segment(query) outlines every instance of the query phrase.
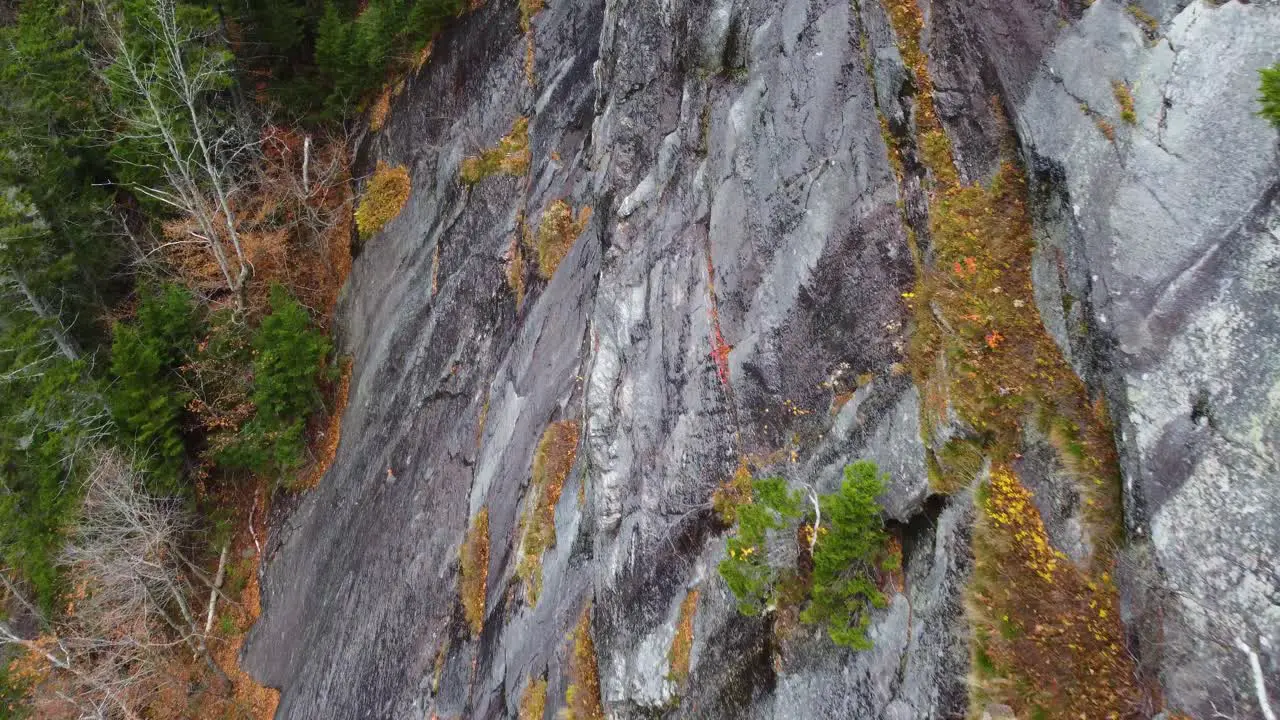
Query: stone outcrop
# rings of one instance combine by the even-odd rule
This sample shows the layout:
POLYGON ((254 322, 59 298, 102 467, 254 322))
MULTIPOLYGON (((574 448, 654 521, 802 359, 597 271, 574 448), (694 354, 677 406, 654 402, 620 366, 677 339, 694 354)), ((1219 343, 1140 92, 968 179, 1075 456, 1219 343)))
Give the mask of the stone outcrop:
MULTIPOLYGON (((974 494, 931 495, 919 414, 922 394, 902 368, 912 327, 902 296, 916 282, 907 225, 927 216, 926 190, 910 174, 899 184, 876 110, 895 128, 910 124, 915 87, 883 9, 873 0, 559 0, 533 17, 533 84, 525 77, 526 43, 515 4, 489 0, 436 40, 430 64, 408 80, 383 129, 360 144, 359 165, 406 164, 414 181, 407 208, 361 248, 339 309, 340 344, 355 362, 339 455, 323 482, 277 523, 263 584, 263 611, 244 660, 258 679, 283 690, 279 718, 513 717, 528 682, 546 677, 549 714, 564 703, 577 618, 590 603, 602 701, 611 717, 950 718, 968 714, 969 631, 964 612, 974 494), (742 617, 716 571, 725 537, 709 498, 741 463, 831 492, 849 461, 873 457, 891 479, 882 503, 904 550, 903 585, 873 617, 871 652, 844 651, 807 625, 780 640, 769 619, 742 617), (549 422, 579 420, 582 443, 555 510, 555 545, 542 558, 542 595, 531 606, 515 574, 535 446, 549 422), (559 199, 594 212, 549 282, 511 252, 559 199), (459 544, 479 509, 488 508, 490 539, 485 628, 473 639, 458 602, 459 544), (529 118, 530 173, 459 183, 462 159, 497 142, 520 116, 529 118), (697 588, 688 677, 670 672, 682 601, 697 588), (512 266, 528 286, 519 301, 508 279, 512 266)), ((1084 381, 1107 397, 1118 431, 1128 536, 1117 575, 1136 652, 1168 704, 1200 718, 1216 707, 1236 718, 1261 717, 1241 639, 1256 651, 1280 703, 1280 471, 1280 171, 1276 132, 1255 115, 1256 70, 1280 58, 1280 5, 1149 0, 1140 15, 1111 0, 1085 6, 1037 0, 937 0, 923 8, 936 104, 963 178, 990 177, 1008 127, 1030 178, 1036 224, 1035 295, 1043 321, 1084 381), (1121 119, 1115 82, 1133 96, 1135 122, 1121 119)), ((1093 552, 1077 500, 1034 437, 1024 454, 1051 541, 1077 561, 1093 552)))

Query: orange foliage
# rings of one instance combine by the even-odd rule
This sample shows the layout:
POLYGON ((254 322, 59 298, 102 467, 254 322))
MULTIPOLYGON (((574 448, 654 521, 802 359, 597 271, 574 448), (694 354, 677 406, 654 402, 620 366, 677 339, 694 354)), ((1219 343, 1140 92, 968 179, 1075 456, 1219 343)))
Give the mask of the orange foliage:
MULTIPOLYGON (((334 141, 312 142, 308 153, 304 136, 292 130, 270 125, 263 129, 260 163, 244 189, 230 199, 243 254, 252 271, 246 292, 250 312, 256 314, 266 308, 271 283, 280 282, 325 322, 336 301, 337 294, 350 269, 350 197, 345 143, 334 141), (307 183, 303 184, 303 156, 309 154, 307 183)), ((199 229, 191 218, 178 218, 162 225, 167 244, 162 254, 184 283, 205 296, 220 297, 227 291, 226 282, 207 245, 194 238, 199 229)), ((239 270, 237 258, 223 215, 216 215, 217 242, 231 264, 233 274, 239 270)))

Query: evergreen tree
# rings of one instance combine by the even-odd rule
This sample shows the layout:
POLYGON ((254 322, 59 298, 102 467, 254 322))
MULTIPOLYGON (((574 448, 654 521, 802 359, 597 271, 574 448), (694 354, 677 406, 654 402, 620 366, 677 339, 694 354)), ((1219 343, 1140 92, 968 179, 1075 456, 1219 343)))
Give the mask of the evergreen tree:
POLYGON ((144 294, 133 323, 117 325, 112 349, 111 368, 115 381, 111 394, 112 409, 124 441, 134 447, 152 471, 150 477, 154 490, 167 493, 182 492, 181 477, 185 448, 181 432, 181 419, 188 397, 181 390, 178 379, 179 368, 193 352, 198 326, 191 296, 185 289, 171 285, 144 294))

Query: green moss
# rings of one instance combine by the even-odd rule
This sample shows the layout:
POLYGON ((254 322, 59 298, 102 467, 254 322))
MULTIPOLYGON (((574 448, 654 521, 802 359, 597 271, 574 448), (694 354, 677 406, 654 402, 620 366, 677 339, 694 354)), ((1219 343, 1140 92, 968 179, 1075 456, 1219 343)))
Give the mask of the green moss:
POLYGON ((1274 126, 1280 129, 1280 62, 1270 67, 1260 70, 1260 78, 1259 101, 1261 105, 1260 115, 1274 126))

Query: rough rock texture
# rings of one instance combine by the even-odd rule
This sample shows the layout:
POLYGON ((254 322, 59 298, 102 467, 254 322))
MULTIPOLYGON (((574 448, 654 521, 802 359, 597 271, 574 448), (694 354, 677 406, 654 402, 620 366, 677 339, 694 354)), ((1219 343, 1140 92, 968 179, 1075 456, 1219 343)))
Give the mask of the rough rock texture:
MULTIPOLYGON (((1070 232, 1047 232, 1040 259, 1046 266, 1043 299, 1061 303, 1062 292, 1088 300, 1093 316, 1078 320, 1088 325, 1076 345, 1076 359, 1087 342, 1110 344, 1106 371, 1119 424, 1129 525, 1134 544, 1149 543, 1150 568, 1130 569, 1130 584, 1152 581, 1151 571, 1159 572, 1164 618, 1161 643, 1148 643, 1147 659, 1157 665, 1169 704, 1200 715, 1258 716, 1245 657, 1234 645, 1237 636, 1262 652, 1266 676, 1280 678, 1280 526, 1275 518, 1280 499, 1280 258, 1276 196, 1280 181, 1276 134, 1255 112, 1256 71, 1280 58, 1280 9, 1273 3, 1194 4, 1155 3, 1148 10, 1162 21, 1158 38, 1151 40, 1120 6, 1098 2, 1059 38, 1018 110, 1018 127, 1038 167, 1051 168, 1044 179, 1070 200, 1070 232), (1113 81, 1130 86, 1137 116, 1133 125, 1119 118, 1113 81), (1081 104, 1111 119, 1116 131, 1114 143, 1104 138, 1081 104)), ((1280 685, 1271 685, 1271 697, 1280 697, 1280 685)))
MULTIPOLYGON (((965 716, 968 646, 961 599, 969 564, 970 494, 930 498, 915 388, 898 367, 910 329, 900 296, 915 280, 899 203, 914 222, 927 212, 921 188, 898 189, 875 110, 897 128, 906 122, 911 85, 882 9, 871 0, 560 0, 534 17, 535 86, 524 80, 525 43, 514 4, 491 0, 437 39, 431 62, 409 82, 382 131, 361 145, 360 164, 407 164, 415 183, 407 209, 361 249, 340 309, 341 343, 356 368, 335 466, 276 530, 263 585, 264 610, 244 660, 260 680, 283 689, 279 718, 511 717, 530 678, 548 677, 548 717, 564 702, 573 625, 589 601, 604 705, 612 717, 945 718, 965 716), (872 457, 891 475, 883 503, 904 546, 904 585, 873 618, 874 650, 853 654, 806 626, 779 644, 767 620, 740 616, 715 570, 725 545, 709 496, 743 461, 826 491, 836 488, 845 463, 872 457), (578 460, 556 508, 556 544, 543 559, 543 594, 530 608, 513 574, 534 449, 547 423, 571 418, 583 424, 578 460), (528 293, 520 306, 505 279, 512 239, 557 199, 595 209, 587 228, 549 283, 527 271, 528 293), (489 507, 491 547, 484 632, 472 640, 457 599, 458 549, 470 517, 489 507), (520 115, 530 117, 530 176, 495 176, 467 189, 456 180, 462 158, 496 142, 520 115), (668 660, 682 600, 698 588, 689 678, 672 680, 668 660)), ((1149 37, 1117 2, 1099 0, 1087 9, 1039 0, 937 0, 925 8, 938 108, 965 178, 989 175, 1003 134, 993 95, 1009 114, 1033 182, 1038 221, 1037 294, 1043 318, 1085 380, 1106 390, 1120 428, 1132 560, 1123 572, 1137 647, 1173 703, 1199 717, 1226 706, 1238 718, 1259 716, 1237 635, 1259 650, 1269 678, 1280 677, 1280 526, 1280 353, 1276 133, 1252 113, 1256 69, 1280 57, 1280 9, 1274 3, 1150 3, 1161 27, 1149 37), (1138 123, 1119 120, 1112 80, 1132 87, 1138 123), (1115 125, 1114 143, 1098 130, 1099 115, 1115 125)), ((1076 498, 1031 443, 1027 452, 1052 539, 1072 555, 1087 552, 1076 498)))

